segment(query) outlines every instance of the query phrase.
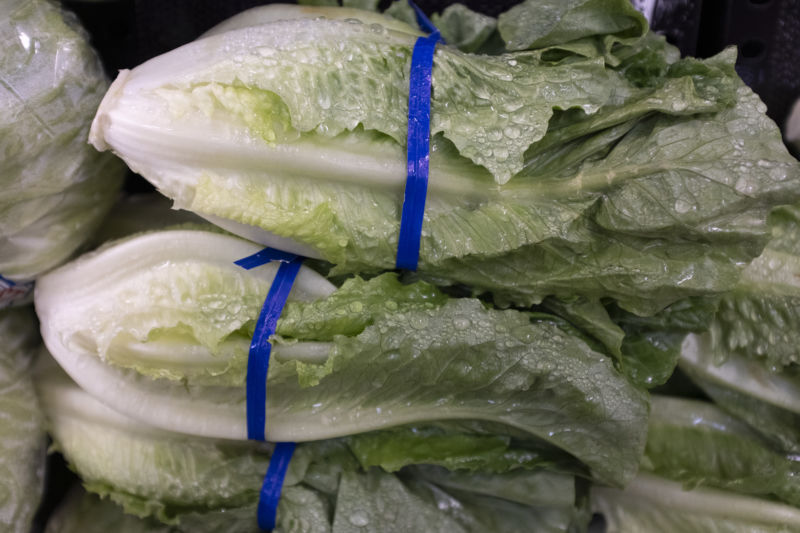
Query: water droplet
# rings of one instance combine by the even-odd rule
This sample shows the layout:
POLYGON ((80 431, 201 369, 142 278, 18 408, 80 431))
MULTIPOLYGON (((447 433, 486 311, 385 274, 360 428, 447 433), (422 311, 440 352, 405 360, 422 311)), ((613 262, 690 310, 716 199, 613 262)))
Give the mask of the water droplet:
POLYGON ((412 328, 420 330, 426 328, 428 324, 428 319, 422 316, 417 315, 410 318, 409 322, 412 328))
POLYGON ((362 311, 363 309, 363 305, 361 302, 357 301, 356 302, 352 302, 349 306, 351 312, 358 313, 362 311))
POLYGON ((507 149, 499 147, 494 149, 493 154, 495 158, 499 161, 504 161, 509 158, 509 153, 507 149))
POLYGON ((326 110, 330 108, 331 104, 330 94, 329 96, 327 93, 322 92, 318 95, 317 102, 321 108, 326 110))
POLYGON ((693 204, 682 199, 678 199, 675 203, 674 208, 677 213, 686 213, 693 208, 693 204))
POLYGON ((454 367, 457 373, 463 376, 467 375, 472 371, 472 367, 469 363, 465 362, 454 363, 454 367))
POLYGON ((676 112, 684 111, 687 107, 687 103, 681 100, 676 100, 678 101, 674 101, 671 105, 671 109, 676 112))
POLYGON ((384 304, 387 310, 393 311, 398 309, 398 304, 393 300, 389 300, 387 301, 384 304))
POLYGON ((468 328, 471 324, 471 323, 470 319, 463 317, 456 317, 453 322, 455 327, 456 328, 462 330, 468 328))
POLYGON ((743 176, 738 179, 735 185, 736 191, 743 194, 747 194, 752 192, 753 186, 747 178, 743 176))
POLYGON ((369 519, 366 513, 362 511, 356 511, 348 518, 351 524, 357 527, 366 527, 369 523, 369 519))

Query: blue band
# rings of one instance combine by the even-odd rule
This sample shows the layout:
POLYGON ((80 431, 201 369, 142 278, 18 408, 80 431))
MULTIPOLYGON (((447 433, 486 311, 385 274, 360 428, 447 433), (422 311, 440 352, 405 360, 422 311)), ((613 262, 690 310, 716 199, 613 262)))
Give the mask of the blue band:
POLYGON ((425 14, 412 0, 408 0, 409 6, 414 10, 417 22, 420 28, 424 31, 431 34, 438 33, 438 29, 436 27, 429 19, 425 14))
POLYGON ((276 260, 281 262, 266 298, 256 325, 255 331, 250 345, 246 383, 246 408, 248 439, 261 441, 265 440, 266 407, 266 385, 271 349, 270 337, 275 333, 277 323, 302 262, 303 258, 273 249, 267 248, 255 254, 235 262, 239 266, 248 269, 276 260))
POLYGON ((249 270, 273 261, 290 262, 298 259, 298 255, 267 247, 252 255, 236 261, 233 263, 243 268, 249 270))
POLYGON ((32 300, 34 281, 20 282, 16 282, 0 275, 0 309, 15 305, 21 305, 29 302, 32 300))
POLYGON ((396 267, 401 269, 416 270, 418 263, 429 170, 430 140, 430 114, 433 59, 436 45, 442 39, 437 31, 429 36, 418 38, 413 49, 409 85, 407 156, 407 178, 402 209, 396 263, 396 267))
POLYGON ((286 472, 296 446, 293 442, 276 443, 260 492, 257 513, 258 527, 266 532, 275 529, 277 509, 280 498, 286 472))
MULTIPOLYGON (((265 248, 257 253, 239 260, 234 263, 248 270, 272 261, 281 262, 266 298, 259 317, 249 351, 246 391, 247 402, 246 406, 248 439, 265 441, 266 408, 266 386, 271 348, 270 337, 274 334, 279 318, 304 258, 285 252, 270 248, 265 248)), ((275 526, 278 505, 286 472, 295 448, 295 442, 276 443, 261 489, 257 510, 257 520, 259 528, 270 532, 275 526)))

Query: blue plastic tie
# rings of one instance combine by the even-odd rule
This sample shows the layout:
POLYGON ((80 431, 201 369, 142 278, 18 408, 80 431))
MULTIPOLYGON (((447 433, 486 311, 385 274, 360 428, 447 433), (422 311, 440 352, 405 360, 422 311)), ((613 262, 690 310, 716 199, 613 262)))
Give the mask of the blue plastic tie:
MULTIPOLYGON (((239 260, 235 264, 249 270, 273 261, 281 262, 262 308, 250 346, 246 384, 246 407, 248 439, 265 441, 266 407, 266 386, 271 350, 270 338, 275 332, 278 320, 300 268, 303 258, 299 256, 271 248, 265 248, 257 253, 239 260)), ((259 528, 270 532, 275 526, 278 503, 281 495, 284 477, 295 448, 295 443, 291 442, 276 443, 261 489, 257 510, 257 520, 259 528)))
POLYGON ((408 0, 409 6, 414 10, 417 22, 420 28, 424 31, 431 34, 439 33, 439 31, 429 18, 425 14, 412 0, 408 0))
POLYGON ((247 270, 249 270, 273 261, 290 262, 298 259, 298 255, 267 247, 252 255, 236 261, 235 264, 247 270))
POLYGON ((416 270, 418 264, 421 236, 428 182, 430 149, 430 116, 433 57, 437 43, 442 42, 439 32, 434 28, 435 32, 426 37, 419 37, 415 44, 412 55, 409 86, 407 155, 407 178, 402 209, 396 261, 396 267, 400 269, 416 270))
POLYGON ((270 248, 265 248, 257 253, 239 260, 234 263, 248 270, 272 261, 281 262, 266 298, 257 322, 249 351, 246 385, 246 407, 248 439, 261 441, 265 440, 266 406, 266 385, 271 349, 270 337, 275 333, 277 323, 302 262, 303 258, 298 256, 270 248))
POLYGON ((266 532, 275 529, 277 509, 286 472, 296 446, 294 442, 276 443, 260 492, 257 513, 258 527, 266 532))
POLYGON ((8 307, 12 305, 28 301, 32 294, 34 283, 33 281, 21 282, 16 282, 0 275, 0 309, 8 307))

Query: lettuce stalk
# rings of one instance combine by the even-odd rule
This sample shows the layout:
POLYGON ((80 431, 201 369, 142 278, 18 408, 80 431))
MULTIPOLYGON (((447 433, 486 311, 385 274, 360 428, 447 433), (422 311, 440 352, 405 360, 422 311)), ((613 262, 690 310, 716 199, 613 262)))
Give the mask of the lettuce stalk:
POLYGON ((786 533, 800 529, 800 510, 794 507, 766 500, 715 489, 699 488, 688 490, 679 483, 648 474, 642 474, 624 490, 596 487, 592 492, 593 511, 603 513, 608 533, 631 533, 639 531, 679 531, 687 533, 755 533, 786 533))

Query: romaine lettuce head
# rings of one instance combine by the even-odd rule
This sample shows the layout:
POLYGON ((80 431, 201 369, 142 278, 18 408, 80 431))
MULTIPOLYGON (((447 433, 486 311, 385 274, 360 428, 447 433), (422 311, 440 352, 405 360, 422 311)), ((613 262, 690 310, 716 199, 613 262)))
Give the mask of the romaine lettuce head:
POLYGON ((42 496, 44 485, 46 439, 43 416, 35 392, 31 373, 34 357, 38 352, 41 341, 37 331, 37 324, 32 307, 0 310, 0 405, 0 529, 12 533, 28 533, 31 529, 33 518, 42 496))
POLYGON ((87 37, 72 14, 63 11, 54 3, 42 0, 7 0, 0 5, 0 42, 4 47, 0 62, 0 107, 3 111, 0 121, 0 275, 13 280, 29 280, 65 261, 94 231, 112 204, 121 185, 124 167, 118 160, 105 154, 99 154, 87 144, 89 125, 107 86, 107 81, 95 52, 90 48, 87 37))
MULTIPOLYGON (((85 488, 121 505, 127 513, 157 519, 180 531, 203 532, 219 531, 256 532, 256 503, 273 444, 195 437, 156 428, 109 409, 74 384, 54 366, 42 366, 38 384, 56 446, 82 478, 85 488)), ((277 517, 278 531, 325 532, 348 532, 379 524, 381 531, 438 531, 457 532, 500 531, 564 531, 585 529, 585 515, 578 507, 574 477, 540 470, 520 470, 513 475, 406 469, 394 475, 377 468, 361 468, 345 439, 298 444, 282 487, 277 517)))
POLYGON ((732 354, 760 360, 767 366, 777 372, 784 370, 796 374, 800 368, 800 328, 796 327, 800 320, 800 206, 785 206, 774 211, 770 217, 772 238, 762 254, 744 270, 740 282, 722 298, 719 311, 711 330, 714 351, 717 362, 722 363, 732 354))
MULTIPOLYGON (((550 315, 494 309, 473 298, 451 298, 425 282, 402 284, 394 272, 367 279, 353 277, 337 288, 308 267, 302 267, 277 326, 268 378, 265 433, 270 441, 304 441, 344 436, 403 425, 453 421, 498 424, 504 434, 525 440, 548 443, 584 463, 594 477, 619 486, 635 474, 646 433, 647 395, 618 373, 610 356, 589 346, 579 334, 550 315)), ((245 439, 245 372, 254 326, 278 266, 274 263, 248 271, 232 263, 259 250, 258 245, 224 233, 181 229, 142 234, 109 244, 42 277, 36 286, 36 304, 47 348, 78 384, 109 406, 151 425, 190 434, 235 439, 245 439)))
POLYGON ((717 404, 759 430, 779 448, 792 453, 800 453, 800 338, 796 324, 800 321, 800 209, 796 206, 784 206, 770 214, 772 238, 762 254, 744 270, 741 279, 733 289, 722 297, 708 333, 686 339, 680 365, 689 375, 717 404))
MULTIPOLYGON (((469 55, 445 44, 436 48, 433 72, 430 173, 420 256, 420 273, 438 283, 461 283, 478 292, 492 292, 498 302, 531 305, 550 295, 617 299, 623 307, 640 315, 653 313, 686 296, 718 293, 732 288, 743 266, 760 253, 767 237, 766 216, 772 206, 800 198, 800 166, 786 151, 777 128, 764 114, 764 105, 735 75, 733 49, 707 60, 679 59, 674 48, 646 32, 642 20, 626 2, 547 2, 551 21, 520 37, 533 48, 501 55, 469 55), (578 21, 591 30, 577 32, 578 21)), ((374 272, 394 267, 406 169, 408 75, 415 36, 412 30, 334 17, 285 19, 251 25, 237 24, 121 73, 105 97, 93 124, 91 140, 98 149, 111 149, 180 206, 250 239, 335 263, 337 273, 374 272)), ((536 14, 533 1, 523 7, 536 14)))
POLYGON ((646 531, 671 531, 685 533, 790 533, 800 530, 800 510, 794 507, 767 500, 714 489, 697 488, 690 491, 679 483, 648 474, 641 474, 624 490, 594 487, 591 494, 593 510, 604 515, 607 533, 636 533, 646 531))
POLYGON ((642 465, 643 469, 662 477, 682 482, 688 487, 707 486, 769 498, 777 498, 790 505, 800 508, 800 463, 792 456, 772 447, 770 443, 746 424, 709 402, 653 395, 651 414, 648 426, 648 438, 642 465))
POLYGON ((707 333, 702 335, 693 334, 686 337, 682 346, 679 367, 710 397, 725 410, 746 422, 764 436, 777 448, 789 453, 800 454, 800 378, 793 372, 773 372, 760 359, 732 353, 722 365, 717 360, 711 335, 707 333))

